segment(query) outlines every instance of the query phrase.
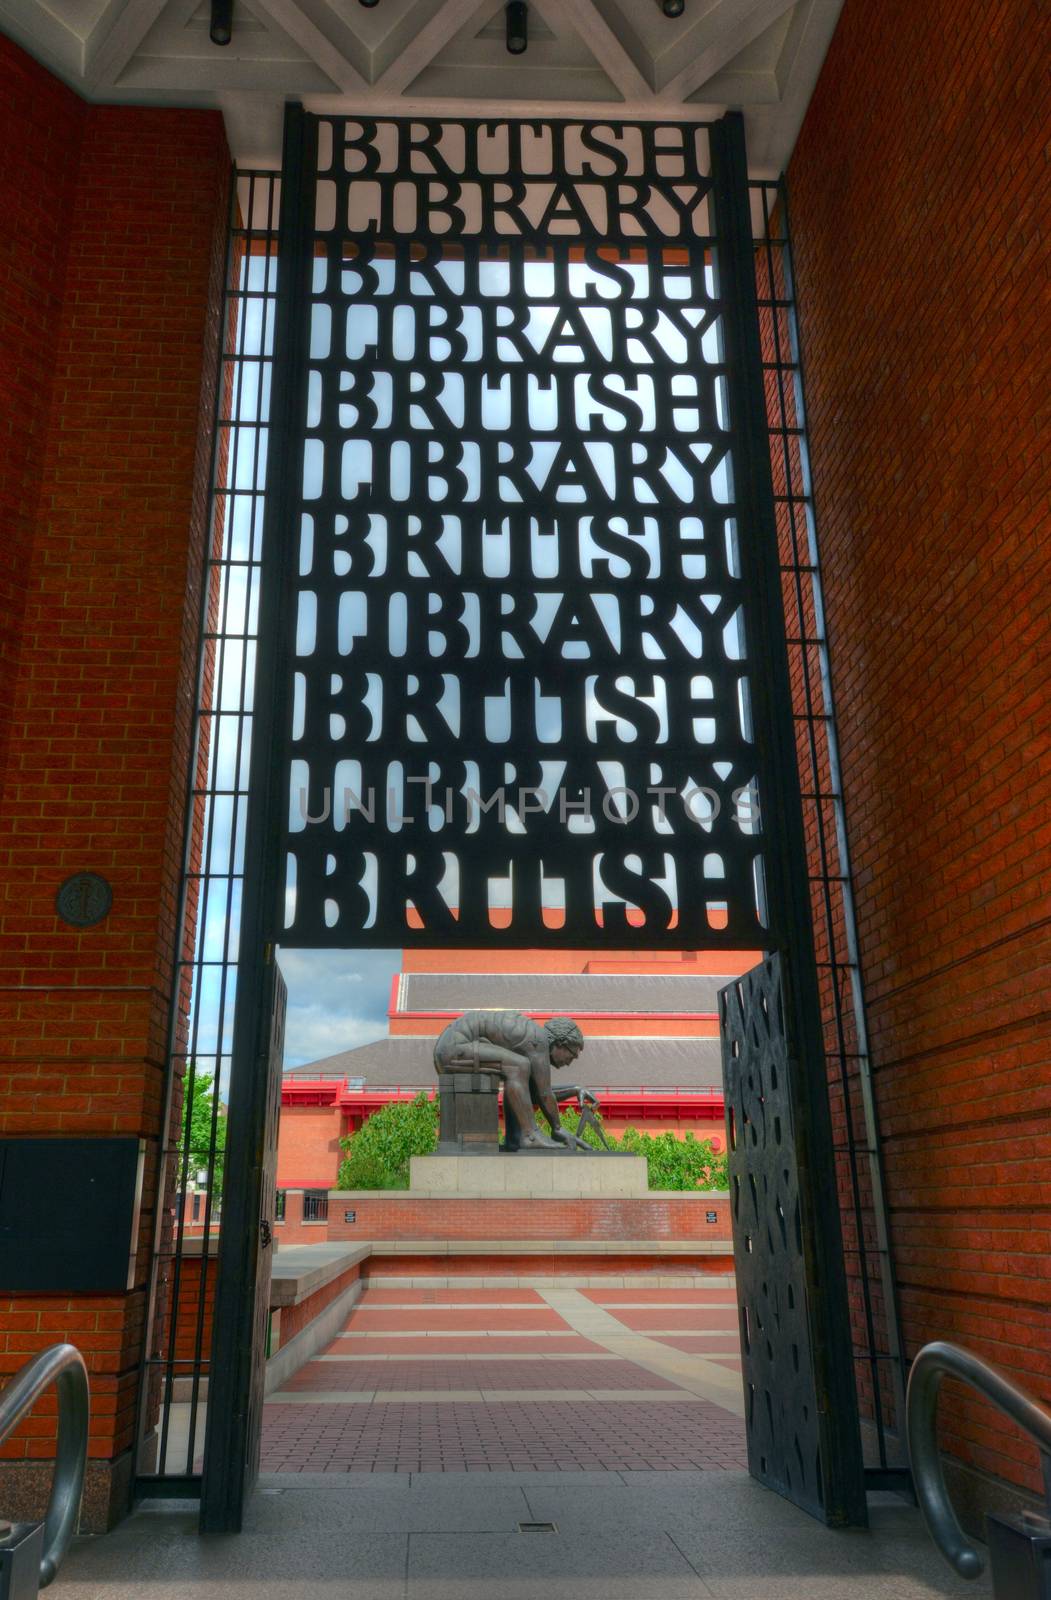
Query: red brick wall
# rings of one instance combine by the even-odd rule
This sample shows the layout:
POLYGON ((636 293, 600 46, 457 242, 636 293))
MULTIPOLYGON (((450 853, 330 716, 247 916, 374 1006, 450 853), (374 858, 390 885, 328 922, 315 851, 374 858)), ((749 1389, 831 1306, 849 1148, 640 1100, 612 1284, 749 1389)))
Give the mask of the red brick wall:
POLYGON ((76 95, 45 73, 7 40, 0 36, 0 121, 8 151, 33 151, 31 170, 21 158, 0 161, 0 214, 4 219, 5 242, 0 257, 0 765, 7 747, 36 504, 53 355, 51 340, 64 289, 68 210, 76 184, 85 107, 76 95))
MULTIPOLYGON (((136 1133, 150 1140, 137 1288, 125 1300, 51 1302, 46 1327, 23 1301, 1 1302, 0 1371, 7 1372, 66 1331, 87 1349, 97 1418, 111 1418, 91 1442, 94 1457, 112 1461, 131 1445, 163 1090, 187 761, 192 718, 197 601, 206 501, 210 402, 229 163, 220 116, 214 113, 84 106, 7 42, 0 39, 0 141, 20 158, 5 164, 15 191, 5 211, 5 264, 0 277, 4 339, 15 409, 4 421, 0 503, 5 551, 16 558, 18 593, 4 590, 3 711, 9 732, 0 805, 0 1127, 7 1133, 136 1133), (99 927, 79 932, 57 921, 53 897, 64 876, 83 868, 103 872, 114 888, 113 912, 99 927)), ((51 1437, 30 1428, 9 1441, 4 1456, 47 1456, 51 1437)))
MULTIPOLYGON (((884 1132, 893 1239, 908 1354, 932 1337, 960 1339, 1048 1398, 1051 1391, 1051 1121, 1051 1053, 1046 994, 1051 962, 1048 886, 1051 827, 1046 642, 1051 584, 1040 542, 1048 491, 1046 340, 1048 253, 1038 243, 1046 221, 1049 17, 1036 3, 847 2, 789 168, 789 190, 807 380, 811 447, 877 1094, 884 1132)), ((945 1441, 961 1459, 1011 1480, 1035 1483, 1034 1459, 1012 1428, 977 1400, 947 1395, 945 1441)))
MULTIPOLYGON (((175 1367, 174 1378, 193 1376, 192 1364, 197 1358, 197 1331, 199 1318, 201 1322, 201 1343, 202 1374, 207 1375, 210 1355, 217 1271, 216 1257, 209 1258, 207 1274, 202 1273, 202 1256, 184 1254, 180 1263, 174 1350, 174 1357, 177 1362, 186 1364, 175 1367)), ((169 1322, 164 1329, 161 1347, 166 1359, 169 1351, 170 1327, 169 1322)))
POLYGON ((670 1194, 638 1199, 435 1198, 359 1192, 330 1198, 328 1241, 363 1241, 400 1239, 557 1240, 728 1240, 731 1235, 729 1204, 725 1197, 700 1198, 670 1194), (345 1209, 356 1210, 356 1222, 344 1222, 345 1209), (706 1223, 706 1211, 717 1212, 717 1223, 706 1223))

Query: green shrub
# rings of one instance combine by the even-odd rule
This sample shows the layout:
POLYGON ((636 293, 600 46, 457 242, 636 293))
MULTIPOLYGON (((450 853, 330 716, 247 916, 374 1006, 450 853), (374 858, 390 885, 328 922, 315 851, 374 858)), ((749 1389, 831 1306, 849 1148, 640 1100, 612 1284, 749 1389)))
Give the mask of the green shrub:
POLYGON ((648 1185, 651 1190, 725 1190, 728 1186, 727 1158, 715 1152, 709 1140, 699 1139, 690 1131, 681 1139, 670 1132, 658 1134, 644 1134, 629 1126, 619 1141, 621 1150, 645 1156, 648 1168, 648 1185))
POLYGON ((438 1105, 422 1092, 410 1102, 391 1102, 369 1117, 359 1131, 339 1140, 345 1155, 338 1169, 337 1186, 342 1189, 403 1189, 409 1186, 409 1157, 433 1153, 437 1143, 438 1131, 438 1105))
MULTIPOLYGON (((722 1190, 728 1187, 727 1158, 715 1152, 709 1140, 699 1139, 690 1131, 682 1140, 670 1132, 649 1135, 629 1126, 620 1139, 610 1141, 623 1152, 644 1156, 647 1162, 648 1186, 651 1190, 722 1190)), ((572 1132, 577 1132, 578 1114, 568 1108, 562 1115, 563 1124, 572 1132)), ((583 1135, 586 1143, 598 1149, 603 1147, 590 1126, 583 1135)))

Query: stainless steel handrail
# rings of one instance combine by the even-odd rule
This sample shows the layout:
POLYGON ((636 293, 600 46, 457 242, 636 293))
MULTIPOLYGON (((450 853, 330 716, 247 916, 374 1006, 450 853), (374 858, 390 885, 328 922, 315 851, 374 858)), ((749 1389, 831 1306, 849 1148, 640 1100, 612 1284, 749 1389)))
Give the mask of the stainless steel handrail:
POLYGON ((939 1341, 923 1346, 912 1365, 907 1390, 907 1434, 916 1495, 930 1535, 947 1562, 965 1579, 975 1579, 983 1570, 982 1558, 966 1539, 958 1523, 947 1492, 937 1440, 937 1407, 941 1379, 947 1375, 969 1384, 1030 1435, 1041 1450, 1048 1510, 1051 1515, 1051 1410, 997 1368, 971 1352, 953 1344, 939 1341))
POLYGON ((40 1571, 40 1588, 51 1584, 72 1538, 81 1502, 85 1477, 90 1409, 87 1371, 79 1351, 72 1344, 58 1344, 40 1353, 20 1369, 0 1394, 0 1445, 32 1409, 40 1395, 53 1384, 57 1386, 59 1407, 57 1450, 51 1491, 44 1523, 43 1548, 40 1571))

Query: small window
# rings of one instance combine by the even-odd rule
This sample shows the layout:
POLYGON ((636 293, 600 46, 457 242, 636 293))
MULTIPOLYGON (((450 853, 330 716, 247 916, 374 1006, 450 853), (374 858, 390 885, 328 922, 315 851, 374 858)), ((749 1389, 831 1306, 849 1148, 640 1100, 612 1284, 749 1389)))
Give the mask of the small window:
POLYGON ((305 1190, 303 1204, 303 1221, 327 1221, 328 1211, 328 1192, 324 1190, 305 1190))
POLYGON ((286 1191, 278 1189, 275 1194, 274 1212, 275 1222, 281 1223, 285 1221, 286 1205, 286 1191))
POLYGON ((194 1192, 192 1202, 192 1221, 196 1223, 200 1219, 201 1201, 201 1196, 200 1192, 194 1192))

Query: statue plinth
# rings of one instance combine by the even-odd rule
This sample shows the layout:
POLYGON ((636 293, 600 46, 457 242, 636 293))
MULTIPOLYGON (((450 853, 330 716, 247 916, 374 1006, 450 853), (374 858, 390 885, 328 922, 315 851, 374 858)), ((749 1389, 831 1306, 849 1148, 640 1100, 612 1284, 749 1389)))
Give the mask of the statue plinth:
POLYGON ((437 1153, 442 1156, 483 1156, 496 1154, 499 1149, 498 1093, 501 1080, 493 1073, 464 1071, 439 1076, 439 1118, 440 1134, 437 1153))
POLYGON ((649 1192, 646 1158, 617 1152, 587 1155, 566 1149, 518 1152, 513 1159, 499 1154, 443 1155, 413 1156, 410 1160, 410 1192, 418 1195, 497 1198, 552 1196, 562 1198, 646 1196, 649 1192))

